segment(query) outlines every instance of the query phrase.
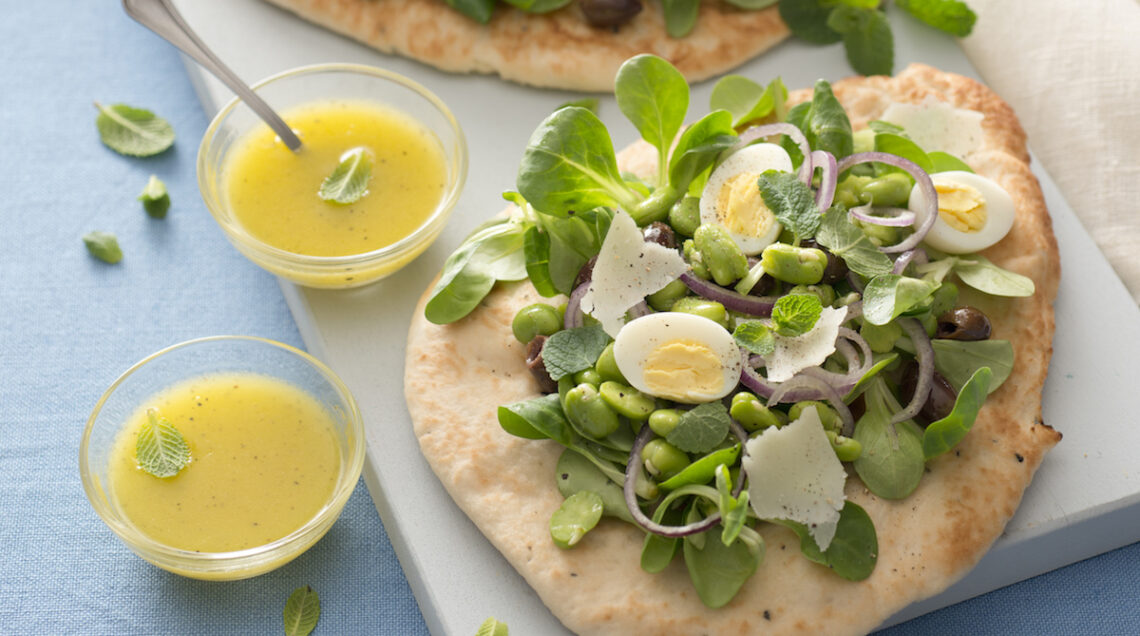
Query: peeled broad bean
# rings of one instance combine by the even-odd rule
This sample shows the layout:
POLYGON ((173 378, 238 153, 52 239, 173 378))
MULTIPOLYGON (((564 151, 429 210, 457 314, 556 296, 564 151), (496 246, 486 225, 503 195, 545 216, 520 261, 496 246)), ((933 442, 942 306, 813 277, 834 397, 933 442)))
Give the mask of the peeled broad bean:
POLYGON ((682 413, 679 409, 657 409, 648 417, 648 424, 653 432, 659 436, 665 437, 679 424, 682 413))
POLYGON ((654 309, 658 311, 669 311, 677 300, 689 295, 689 288, 681 279, 675 279, 659 290, 647 296, 647 303, 654 309))
POLYGON ((817 285, 796 285, 787 292, 788 295, 799 294, 814 295, 819 298, 823 306, 830 306, 836 301, 836 294, 832 285, 822 284, 817 285))
POLYGON ((788 415, 789 421, 794 421, 798 419, 804 409, 810 406, 815 406, 820 419, 825 430, 829 430, 838 431, 843 425, 837 412, 825 403, 819 401, 809 400, 796 403, 789 410, 788 415))
POLYGON ((623 384, 629 384, 617 365, 613 352, 613 344, 611 341, 603 350, 595 364, 595 369, 602 380, 619 382, 623 384))
POLYGON ((742 425, 747 431, 752 432, 771 427, 780 427, 783 423, 776 414, 765 405, 761 403, 757 397, 751 393, 745 392, 740 392, 733 396, 730 408, 730 416, 742 425))
POLYGON ((911 178, 900 172, 892 172, 870 180, 863 185, 860 196, 862 202, 882 207, 898 207, 906 205, 912 188, 911 178))
POLYGON ((675 232, 688 237, 692 236, 701 223, 698 197, 686 196, 676 202, 671 208, 668 214, 668 222, 675 232))
POLYGON ((702 261, 714 280, 719 285, 726 286, 746 276, 749 270, 747 258, 724 227, 713 224, 704 224, 697 228, 693 236, 695 249, 700 252, 702 261))
POLYGON ((619 414, 634 420, 647 420, 655 408, 655 402, 654 398, 642 392, 623 383, 612 381, 604 381, 599 388, 599 393, 607 405, 619 414))
POLYGON ((728 314, 726 309, 721 303, 695 296, 688 296, 677 301, 672 306, 671 311, 675 312, 688 313, 701 316, 709 319, 728 328, 728 314))
POLYGON ((597 387, 603 382, 603 379, 596 369, 592 368, 588 368, 574 374, 573 378, 576 384, 588 384, 597 387))
POLYGON ((842 462, 853 462, 861 456, 862 448, 862 444, 857 440, 840 435, 836 431, 828 430, 825 432, 838 459, 842 462))
POLYGON ((766 273, 779 280, 796 285, 814 285, 821 281, 827 265, 827 256, 820 249, 797 247, 783 243, 773 243, 764 249, 761 256, 761 265, 766 273))
POLYGON ((548 336, 560 330, 564 324, 557 308, 543 303, 536 303, 522 307, 512 321, 512 331, 517 340, 525 345, 538 335, 548 336))
POLYGON ((682 251, 683 258, 689 263, 694 275, 706 280, 711 280, 711 275, 704 263, 702 254, 696 248, 693 239, 688 239, 683 242, 682 251))
POLYGON ((621 423, 616 412, 611 409, 601 397, 598 391, 592 384, 580 384, 567 392, 564 401, 565 414, 572 424, 587 435, 596 439, 604 438, 615 432, 621 423))
POLYGON ((642 451, 641 456, 647 471, 658 480, 664 480, 678 473, 690 463, 688 455, 662 438, 656 438, 648 442, 642 451))

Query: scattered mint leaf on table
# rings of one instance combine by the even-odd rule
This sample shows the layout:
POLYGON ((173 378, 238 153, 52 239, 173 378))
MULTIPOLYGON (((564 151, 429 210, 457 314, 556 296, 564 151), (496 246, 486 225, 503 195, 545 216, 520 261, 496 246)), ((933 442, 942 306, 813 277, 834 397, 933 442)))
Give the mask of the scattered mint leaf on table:
POLYGON ((165 218, 171 203, 171 199, 164 183, 155 175, 151 175, 146 185, 137 198, 141 202, 144 209, 149 216, 153 218, 160 219, 165 218))
POLYGON ((190 456, 189 448, 180 432, 166 418, 161 416, 157 409, 151 408, 147 412, 147 421, 143 424, 136 441, 136 459, 140 467, 146 472, 156 477, 165 478, 174 476, 189 462, 190 456))
POLYGON ((478 629, 475 636, 509 636, 508 631, 508 627, 506 623, 499 621, 493 617, 489 617, 478 629))
POLYGON ((103 143, 113 150, 124 155, 140 157, 153 156, 166 150, 174 143, 175 133, 169 122, 148 110, 134 107, 124 104, 115 104, 108 107, 95 101, 95 106, 99 111, 96 120, 96 125, 103 143))
POLYGON ((83 236, 82 239, 89 253, 96 258, 111 265, 121 261, 123 255, 116 237, 113 233, 98 231, 93 231, 83 236))
POLYGON ((306 636, 312 632, 320 618, 320 603, 318 595, 311 587, 307 585, 294 590, 287 600, 283 611, 284 633, 288 636, 306 636))
POLYGON ((366 194, 369 181, 371 177, 373 158, 370 152, 361 146, 344 153, 340 162, 333 171, 323 182, 319 191, 321 199, 345 205, 356 202, 366 194))
POLYGON ((965 3, 958 0, 895 0, 898 6, 920 20, 933 27, 958 37, 964 37, 970 34, 978 16, 965 3))

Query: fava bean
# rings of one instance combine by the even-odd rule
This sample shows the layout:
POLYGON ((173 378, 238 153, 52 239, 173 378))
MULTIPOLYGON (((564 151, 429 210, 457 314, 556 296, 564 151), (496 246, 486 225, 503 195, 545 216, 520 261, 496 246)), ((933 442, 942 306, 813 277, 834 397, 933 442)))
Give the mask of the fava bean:
POLYGON ((724 227, 714 224, 704 224, 697 228, 693 236, 695 248, 700 252, 702 261, 717 284, 726 286, 742 278, 748 274, 747 258, 724 227))
POLYGON ((836 204, 840 204, 849 209, 859 206, 861 204, 860 195, 864 185, 870 181, 870 178, 855 175, 851 175, 841 181, 837 186, 834 201, 836 204))
POLYGON ((842 462, 852 462, 860 457, 862 450, 862 445, 857 440, 840 435, 836 431, 828 430, 825 432, 838 459, 842 462))
POLYGON ((892 245, 898 242, 899 238, 898 228, 856 221, 855 224, 862 229, 864 233, 875 245, 879 246, 892 245))
POLYGON ((655 434, 662 437, 667 436, 679 423, 682 415, 682 411, 675 409, 657 409, 648 417, 648 424, 655 434))
POLYGON ((655 409, 656 404, 654 398, 623 383, 612 381, 604 381, 599 388, 599 392, 603 400, 617 413, 628 418, 639 421, 646 420, 655 409))
POLYGON ((833 287, 828 284, 820 284, 818 285, 795 285, 786 293, 789 295, 796 294, 813 295, 820 299, 822 306, 830 306, 836 301, 836 294, 833 287))
POLYGON ((559 509, 554 512, 550 521, 550 534, 553 541, 560 548, 570 548, 577 544, 586 533, 596 526, 604 511, 604 504, 600 495, 592 491, 585 490, 574 493, 565 499, 559 509))
POLYGON ((728 314, 726 309, 721 303, 695 296, 687 296, 676 301, 670 310, 674 312, 688 313, 701 316, 710 319, 728 329, 728 314))
POLYGON ((535 303, 524 307, 516 314, 512 322, 512 331, 517 340, 525 345, 538 335, 549 336, 561 329, 563 325, 562 320, 557 309, 553 306, 542 303, 535 303))
POLYGON ((689 288, 681 279, 675 279, 659 290, 647 296, 648 305, 658 311, 669 311, 672 307, 673 303, 679 299, 689 295, 689 288))
POLYGON ((580 384, 567 392, 564 401, 564 408, 567 417, 574 426, 588 436, 597 439, 602 439, 613 433, 618 429, 620 421, 616 413, 606 403, 601 397, 597 389, 592 384, 580 384))
POLYGON ((690 463, 688 455, 663 439, 656 438, 649 441, 643 449, 641 454, 646 470, 653 476, 659 480, 665 480, 681 471, 690 463))
POLYGON ((810 406, 815 406, 824 429, 838 431, 842 425, 840 418, 837 412, 825 403, 813 400, 809 400, 796 403, 789 409, 788 414, 789 421, 794 421, 799 418, 803 410, 810 406))
POLYGON ((827 256, 819 249, 797 247, 783 243, 773 243, 764 249, 761 256, 761 264, 765 272, 776 279, 796 285, 812 285, 820 282, 827 265, 827 256))
POLYGON ((686 196, 676 202, 671 208, 668 214, 668 222, 675 232, 688 237, 692 236, 701 223, 698 197, 686 196))
POLYGON ((778 428, 784 424, 779 418, 776 413, 760 402, 756 396, 747 392, 738 392, 732 399, 730 409, 730 416, 742 425, 747 431, 751 432, 771 427, 778 428))
POLYGON ((597 387, 603 382, 603 379, 595 368, 588 368, 574 374, 573 378, 576 384, 588 384, 597 387))
POLYGON ((595 364, 595 369, 603 381, 613 381, 628 385, 628 383, 619 368, 614 357, 613 350, 614 343, 610 342, 603 350, 595 364))
POLYGON ((905 206, 909 198, 910 192, 913 186, 911 179, 906 175, 900 172, 892 172, 870 180, 863 185, 860 195, 861 202, 883 207, 896 207, 905 206))

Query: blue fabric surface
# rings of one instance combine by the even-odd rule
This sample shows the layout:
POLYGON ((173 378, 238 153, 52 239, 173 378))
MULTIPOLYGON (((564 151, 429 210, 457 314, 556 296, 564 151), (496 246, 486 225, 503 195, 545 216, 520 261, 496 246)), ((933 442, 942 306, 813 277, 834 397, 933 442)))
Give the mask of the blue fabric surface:
MULTIPOLYGON (((198 142, 207 124, 175 49, 126 18, 116 2, 33 3, 4 0, 0 47, 0 169, 5 185, 0 207, 0 437, 0 633, 53 634, 278 633, 282 609, 290 590, 308 583, 320 593, 323 611, 317 634, 420 634, 427 630, 365 487, 360 483, 340 520, 318 545, 287 567, 248 581, 225 583, 196 582, 156 569, 131 554, 91 511, 78 480, 77 454, 82 429, 91 408, 108 385, 135 361, 165 346, 194 337, 226 333, 257 335, 301 346, 300 338, 274 279, 241 257, 227 242, 199 199, 193 166, 198 142), (174 149, 154 159, 133 159, 117 155, 98 142, 92 100, 148 107, 170 120, 179 135, 174 149), (166 181, 174 203, 167 220, 148 219, 135 198, 152 172, 166 181), (93 228, 116 232, 126 257, 113 267, 89 258, 79 238, 93 228)), ((914 620, 886 634, 1140 634, 1140 545, 1133 545, 914 620)))

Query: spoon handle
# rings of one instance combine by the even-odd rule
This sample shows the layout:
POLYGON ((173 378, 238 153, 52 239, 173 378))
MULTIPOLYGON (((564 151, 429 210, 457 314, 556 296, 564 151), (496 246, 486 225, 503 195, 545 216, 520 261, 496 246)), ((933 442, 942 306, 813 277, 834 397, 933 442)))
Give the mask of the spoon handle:
POLYGON ((121 0, 126 14, 169 42, 188 55, 217 77, 257 114, 280 138, 290 150, 297 151, 301 146, 301 141, 285 122, 231 70, 220 61, 214 54, 197 36, 169 0, 121 0))

